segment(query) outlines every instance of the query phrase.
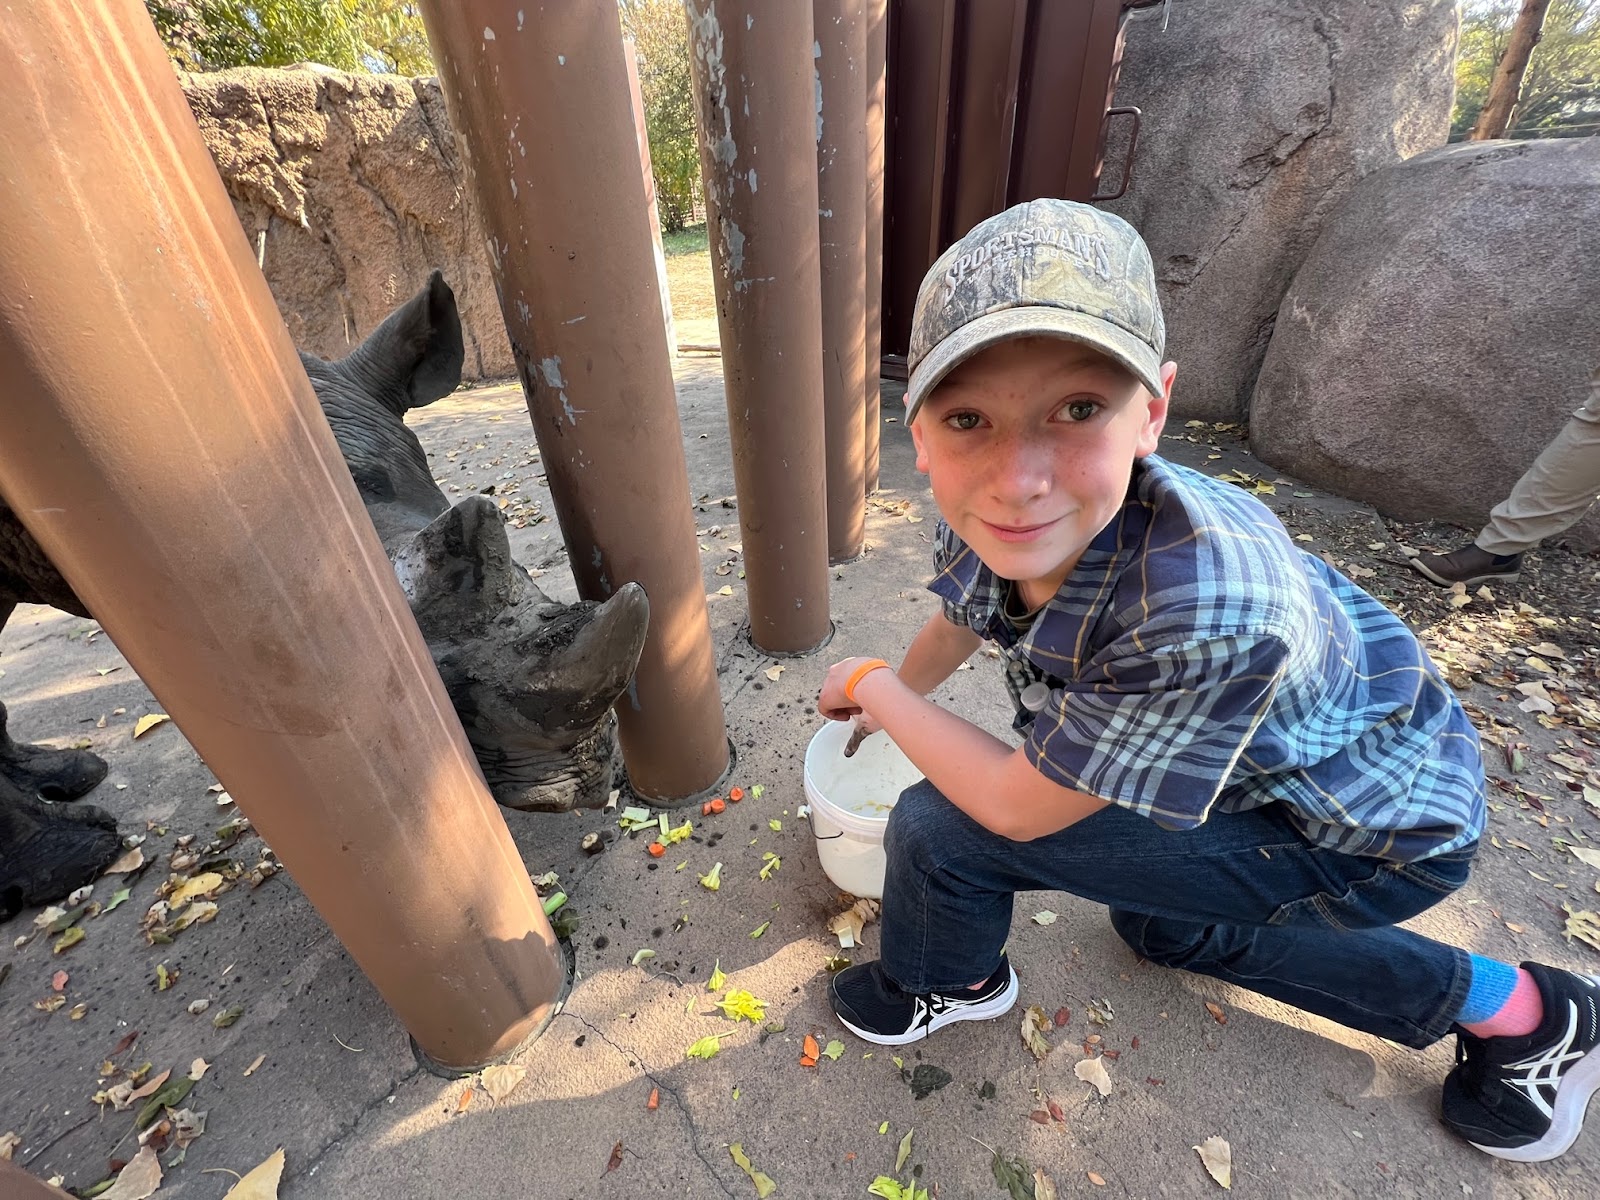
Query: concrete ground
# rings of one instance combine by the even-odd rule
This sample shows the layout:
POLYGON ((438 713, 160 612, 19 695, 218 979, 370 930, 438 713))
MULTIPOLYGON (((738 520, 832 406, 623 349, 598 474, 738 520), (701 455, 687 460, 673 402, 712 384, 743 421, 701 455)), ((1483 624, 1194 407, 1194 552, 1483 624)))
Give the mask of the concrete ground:
MULTIPOLYGON (((679 362, 680 409, 701 538, 711 625, 741 786, 765 792, 707 820, 658 864, 626 837, 595 859, 578 853, 582 833, 615 823, 609 814, 504 815, 533 875, 555 870, 580 919, 574 942, 579 977, 563 1012, 519 1060, 527 1077, 497 1104, 477 1080, 445 1080, 420 1067, 400 1026, 286 874, 220 895, 217 919, 150 947, 138 929, 163 870, 146 872, 125 904, 86 923, 86 940, 56 957, 24 915, 5 925, 0 988, 0 1131, 20 1135, 14 1161, 80 1189, 106 1177, 110 1160, 132 1157, 131 1116, 94 1105, 102 1061, 183 1073, 197 1056, 212 1064, 186 1103, 207 1113, 205 1131, 162 1184, 160 1197, 211 1199, 280 1146, 287 1152, 282 1197, 747 1197, 757 1193, 728 1150, 736 1142, 783 1197, 863 1197, 875 1176, 894 1173, 897 1145, 914 1130, 906 1169, 943 1199, 1004 1195, 990 1170, 993 1149, 1050 1172, 1061 1195, 1201 1196, 1217 1191, 1192 1147, 1215 1135, 1232 1144, 1234 1193, 1263 1197, 1584 1197, 1600 1188, 1600 1133, 1592 1128, 1563 1160, 1534 1168, 1500 1163, 1457 1141, 1438 1124, 1438 1085, 1453 1061, 1448 1043, 1417 1054, 1219 984, 1139 963, 1111 932, 1102 908, 1053 893, 1019 897, 1010 945, 1026 1005, 1070 1011, 1042 1065, 1023 1048, 1019 1011, 992 1023, 959 1025, 901 1055, 905 1071, 931 1064, 949 1073, 948 1086, 916 1099, 891 1051, 860 1044, 834 1022, 826 1003, 827 960, 842 952, 826 923, 844 904, 820 869, 802 805, 801 760, 826 666, 850 654, 898 655, 934 604, 925 591, 935 513, 892 402, 884 407, 882 492, 868 508, 869 554, 832 574, 835 640, 817 656, 775 664, 741 637, 741 580, 714 572, 739 542, 737 514, 717 503, 734 492, 718 358, 688 353, 679 362), (764 999, 773 1029, 724 1019, 704 985, 718 963, 730 984, 764 999), (1091 1035, 1108 1054, 1111 1093, 1102 1099, 1072 1073, 1091 1035), (808 1069, 798 1062, 807 1034, 844 1050, 808 1069), (58 968, 69 974, 60 1011, 38 1011, 58 968), (714 1059, 687 1059, 692 1042, 726 1031, 714 1059), (701 888, 698 876, 722 861, 721 891, 701 888), (233 1004, 244 1014, 221 1030, 211 1015, 233 1004), (156 990, 161 964, 181 972, 172 988, 156 990), (766 851, 783 860, 767 882, 758 877, 766 851), (1061 914, 1048 928, 1030 920, 1042 908, 1061 914), (1114 1016, 1091 1024, 1091 1001, 1114 1016)), ((178 838, 222 823, 210 774, 171 724, 132 740, 134 721, 161 708, 94 624, 45 609, 20 610, 0 640, 1 691, 19 738, 92 745, 112 766, 95 796, 164 863, 178 838)), ((1596 872, 1552 847, 1551 832, 1579 839, 1600 834, 1598 818, 1566 794, 1551 800, 1553 831, 1508 804, 1492 818, 1499 840, 1464 891, 1414 923, 1421 930, 1485 953, 1595 969, 1595 952, 1561 939, 1550 901, 1592 892, 1596 872)), ((513 547, 554 596, 574 595, 533 448, 519 390, 496 386, 464 392, 412 416, 444 482, 465 494, 493 482, 515 520, 513 547)), ((979 654, 937 696, 998 732, 1009 724, 997 664, 979 654)), ((1186 441, 1179 427, 1165 452, 1210 470, 1264 470, 1242 450, 1186 441)), ((1296 490, 1323 515, 1387 533, 1367 509, 1296 490)), ((876 957, 876 925, 854 958, 876 957)), ((105 878, 94 895, 107 901, 120 884, 105 878)))

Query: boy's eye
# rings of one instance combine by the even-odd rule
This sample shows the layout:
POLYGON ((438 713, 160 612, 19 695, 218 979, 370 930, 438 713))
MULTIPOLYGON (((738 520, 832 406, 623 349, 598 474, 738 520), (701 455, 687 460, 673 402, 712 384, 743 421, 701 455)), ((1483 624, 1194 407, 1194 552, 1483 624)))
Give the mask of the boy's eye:
POLYGON ((974 412, 967 411, 953 413, 946 417, 946 423, 952 428, 963 431, 969 431, 977 428, 981 421, 980 415, 974 412))
POLYGON ((1062 410, 1072 422, 1083 422, 1092 418, 1099 410, 1099 405, 1091 401, 1081 400, 1071 402, 1062 410))

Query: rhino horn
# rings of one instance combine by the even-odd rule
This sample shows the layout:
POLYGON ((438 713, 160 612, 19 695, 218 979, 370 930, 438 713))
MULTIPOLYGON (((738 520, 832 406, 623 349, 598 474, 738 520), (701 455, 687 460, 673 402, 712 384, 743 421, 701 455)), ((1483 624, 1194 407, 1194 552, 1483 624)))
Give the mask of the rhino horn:
POLYGON ((478 495, 463 500, 436 517, 393 556, 394 568, 423 630, 472 627, 514 605, 533 585, 512 558, 502 516, 489 497, 478 495))
POLYGON ((539 644, 526 658, 529 681, 546 718, 568 728, 579 728, 600 720, 632 681, 649 627, 649 603, 642 586, 630 581, 597 607, 575 606, 540 632, 539 644))

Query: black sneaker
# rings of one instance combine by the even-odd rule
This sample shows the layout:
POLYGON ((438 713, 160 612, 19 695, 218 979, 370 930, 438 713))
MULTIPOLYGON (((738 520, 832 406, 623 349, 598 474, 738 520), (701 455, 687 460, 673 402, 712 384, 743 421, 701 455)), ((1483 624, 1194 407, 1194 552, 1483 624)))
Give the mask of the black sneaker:
POLYGON ((1438 586, 1449 587, 1458 582, 1469 586, 1491 581, 1503 581, 1515 579, 1519 575, 1522 558, 1522 554, 1494 555, 1481 549, 1472 543, 1447 554, 1422 553, 1409 560, 1413 569, 1438 586))
POLYGON ((958 1021, 987 1020, 1003 1015, 1013 1007, 1018 993, 1018 980, 1006 957, 1002 957, 999 966, 979 988, 952 993, 913 994, 905 991, 888 978, 877 961, 850 967, 833 976, 829 989, 830 1003, 841 1022, 859 1037, 879 1045, 903 1045, 929 1036, 935 1030, 958 1021))
POLYGON ((1523 1162, 1540 1162, 1556 1158, 1569 1149, 1581 1131, 1588 1102, 1600 1086, 1600 978, 1580 975, 1530 962, 1521 964, 1536 980, 1546 1011, 1540 1027, 1528 1036, 1479 1038, 1458 1031, 1458 1064, 1444 1082, 1443 1120, 1474 1146, 1496 1157, 1523 1162))

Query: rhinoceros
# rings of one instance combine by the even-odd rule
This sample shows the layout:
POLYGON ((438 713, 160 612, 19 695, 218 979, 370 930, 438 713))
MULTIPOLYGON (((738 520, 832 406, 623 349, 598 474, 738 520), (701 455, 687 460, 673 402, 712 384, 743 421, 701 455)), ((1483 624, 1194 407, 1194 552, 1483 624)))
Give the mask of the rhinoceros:
MULTIPOLYGON (((330 362, 301 353, 303 365, 460 718, 492 794, 504 807, 553 812, 605 804, 615 776, 616 720, 611 707, 633 678, 648 626, 648 601, 639 584, 624 584, 602 603, 552 601, 512 557, 503 519, 488 496, 474 495, 452 506, 435 482, 417 436, 404 424, 404 413, 450 394, 459 383, 464 350, 454 294, 436 270, 421 290, 386 319, 348 357, 330 362)), ((115 853, 115 836, 105 837, 106 815, 94 809, 72 816, 34 799, 65 800, 84 794, 105 776, 105 764, 85 751, 58 751, 14 743, 5 733, 5 711, 0 706, 0 781, 0 828, 0 916, 82 882, 76 862, 93 831, 95 871, 115 853), (27 869, 42 853, 55 861, 27 869)), ((0 627, 17 602, 43 603, 90 615, 7 506, 0 500, 0 627)))

